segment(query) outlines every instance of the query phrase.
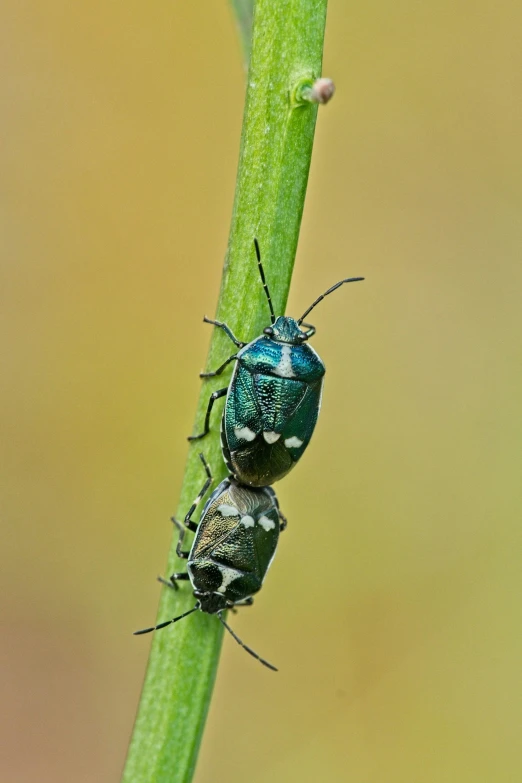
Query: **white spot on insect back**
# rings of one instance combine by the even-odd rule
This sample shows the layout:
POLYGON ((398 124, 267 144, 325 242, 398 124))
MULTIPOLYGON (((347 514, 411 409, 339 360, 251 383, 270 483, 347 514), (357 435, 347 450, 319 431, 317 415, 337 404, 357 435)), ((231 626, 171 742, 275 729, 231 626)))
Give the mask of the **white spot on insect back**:
POLYGON ((266 531, 272 530, 275 526, 275 522, 271 519, 263 515, 259 518, 258 522, 263 528, 266 531))
POLYGON ((255 521, 252 516, 246 515, 241 518, 241 522, 245 528, 253 527, 255 523, 255 521))
POLYGON ((295 436, 292 436, 292 437, 285 439, 284 443, 287 448, 298 448, 302 446, 303 443, 304 442, 295 436))
POLYGON ((222 583, 216 592, 224 593, 231 582, 238 578, 241 574, 241 573, 233 569, 223 566, 219 566, 222 576, 222 583))
POLYGON ((241 516, 237 508, 231 505, 227 504, 222 504, 216 509, 222 516, 226 517, 241 516))
POLYGON ((263 437, 268 444, 272 444, 276 442, 280 437, 280 433, 278 433, 271 431, 264 431, 263 433, 263 437))
POLYGON ((292 350, 290 345, 282 345, 281 349, 282 351, 280 361, 274 369, 274 373, 279 376, 285 378, 291 378, 295 377, 295 373, 293 371, 291 361, 291 350, 292 350))
POLYGON ((251 430, 247 427, 239 428, 234 426, 234 433, 236 437, 241 440, 251 441, 255 439, 256 433, 251 430))

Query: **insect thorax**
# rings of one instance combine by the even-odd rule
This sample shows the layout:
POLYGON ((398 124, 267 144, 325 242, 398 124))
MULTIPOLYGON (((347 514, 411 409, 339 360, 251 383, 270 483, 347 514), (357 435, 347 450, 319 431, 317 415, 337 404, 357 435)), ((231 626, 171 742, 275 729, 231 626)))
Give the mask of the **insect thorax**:
MULTIPOLYGON (((301 330, 296 320, 293 318, 285 316, 278 316, 271 328, 271 339, 276 341, 293 345, 299 345, 303 343, 307 337, 306 333, 301 330)), ((265 333, 269 333, 267 330, 265 333)))

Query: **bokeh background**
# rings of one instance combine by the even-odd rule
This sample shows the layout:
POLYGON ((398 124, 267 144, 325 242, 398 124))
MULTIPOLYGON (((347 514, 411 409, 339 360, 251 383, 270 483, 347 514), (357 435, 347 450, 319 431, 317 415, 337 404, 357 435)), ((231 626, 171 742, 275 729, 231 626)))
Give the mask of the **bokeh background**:
MULTIPOLYGON (((331 0, 323 72, 338 84, 335 99, 320 112, 307 200, 288 313, 299 313, 326 287, 344 275, 365 274, 367 282, 336 294, 317 311, 315 347, 328 365, 323 411, 311 448, 277 492, 290 524, 257 606, 234 617, 234 628, 249 644, 281 668, 276 676, 263 669, 226 639, 195 781, 411 783, 509 783, 522 778, 521 575, 522 222, 522 6, 516 2, 346 3, 331 0)), ((234 22, 226 0, 198 3, 91 2, 87 4, 6 0, 1 9, 1 296, 2 381, 1 711, 2 781, 107 782, 119 780, 150 644, 129 634, 154 620, 159 592, 154 578, 164 567, 198 390, 209 335, 200 318, 214 312, 232 205, 244 92, 244 76, 234 22)))

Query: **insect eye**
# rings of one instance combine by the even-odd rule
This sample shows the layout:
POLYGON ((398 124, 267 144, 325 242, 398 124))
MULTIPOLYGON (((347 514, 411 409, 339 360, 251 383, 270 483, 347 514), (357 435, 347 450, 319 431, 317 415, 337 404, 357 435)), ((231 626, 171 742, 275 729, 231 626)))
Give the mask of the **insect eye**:
POLYGON ((268 327, 264 329, 264 334, 269 335, 269 336, 273 335, 273 331, 272 327, 268 327))

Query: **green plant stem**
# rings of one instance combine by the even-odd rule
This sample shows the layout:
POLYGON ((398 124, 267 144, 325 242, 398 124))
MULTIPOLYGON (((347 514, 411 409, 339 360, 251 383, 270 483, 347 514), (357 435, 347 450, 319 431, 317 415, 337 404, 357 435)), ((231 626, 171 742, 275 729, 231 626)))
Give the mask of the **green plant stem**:
POLYGON ((254 0, 231 0, 231 2, 236 20, 243 52, 245 67, 248 68, 250 59, 252 36, 252 26, 254 10, 254 0))
MULTIPOLYGON (((276 312, 282 314, 285 309, 297 245, 313 143, 317 105, 295 101, 303 85, 320 76, 327 0, 257 0, 254 17, 252 44, 235 200, 216 318, 227 322, 240 339, 248 342, 269 323, 269 314, 255 259, 253 238, 259 239, 266 275, 276 312)), ((212 692, 224 630, 216 618, 197 612, 171 627, 154 634, 145 682, 122 782, 127 783, 186 783, 191 781, 212 692)), ((216 485, 226 474, 219 443, 219 413, 222 407, 216 404, 209 436, 190 447, 177 518, 182 519, 205 480, 197 452, 203 451, 212 469, 216 485)), ((187 584, 178 593, 163 587, 157 622, 179 615, 196 603, 187 584)), ((206 369, 216 369, 235 348, 219 329, 213 330, 206 369)), ((201 432, 210 392, 228 384, 229 372, 202 384, 194 431, 201 432)), ((174 553, 177 537, 174 533, 166 574, 185 569, 174 553)), ((252 677, 278 676, 252 662, 252 677)), ((245 655, 238 647, 233 654, 245 655)))

